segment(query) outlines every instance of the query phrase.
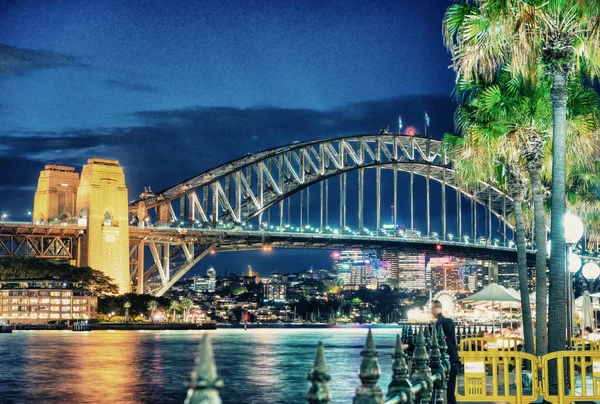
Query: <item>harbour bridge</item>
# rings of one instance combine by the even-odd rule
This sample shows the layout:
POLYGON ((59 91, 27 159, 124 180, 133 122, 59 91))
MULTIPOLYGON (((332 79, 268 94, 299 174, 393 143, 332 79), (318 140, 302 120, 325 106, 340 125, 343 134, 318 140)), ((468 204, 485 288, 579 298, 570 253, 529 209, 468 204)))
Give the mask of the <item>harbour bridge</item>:
MULTIPOLYGON (((513 207, 512 198, 493 186, 482 182, 470 187, 459 184, 449 158, 445 155, 440 141, 424 137, 380 133, 295 143, 248 155, 221 165, 156 193, 147 188, 137 201, 127 202, 123 170, 115 160, 90 159, 79 178, 71 167, 47 166, 40 176, 32 223, 1 222, 0 227, 0 255, 22 254, 40 257, 69 259, 80 265, 89 265, 117 278, 122 289, 162 295, 207 254, 226 251, 280 248, 363 248, 450 255, 501 262, 517 262, 510 219, 513 207)), ((528 262, 535 263, 534 251, 528 250, 528 262)))

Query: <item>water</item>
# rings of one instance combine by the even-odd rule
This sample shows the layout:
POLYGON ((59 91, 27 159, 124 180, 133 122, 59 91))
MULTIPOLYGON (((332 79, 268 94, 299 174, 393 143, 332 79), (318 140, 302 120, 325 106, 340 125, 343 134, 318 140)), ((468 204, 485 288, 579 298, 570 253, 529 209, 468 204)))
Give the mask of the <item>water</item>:
MULTIPOLYGON (((0 403, 183 403, 194 358, 203 331, 94 331, 90 333, 65 331, 20 331, 9 334, 0 334, 0 403)), ((304 403, 308 385, 307 376, 311 369, 317 342, 323 341, 334 403, 349 403, 360 381, 357 375, 361 360, 360 353, 367 334, 367 328, 341 328, 307 329, 284 328, 278 329, 223 329, 205 332, 211 334, 218 372, 226 384, 220 393, 224 403, 304 403)), ((398 328, 375 328, 374 333, 382 375, 378 384, 386 391, 391 378, 391 357, 398 328)))

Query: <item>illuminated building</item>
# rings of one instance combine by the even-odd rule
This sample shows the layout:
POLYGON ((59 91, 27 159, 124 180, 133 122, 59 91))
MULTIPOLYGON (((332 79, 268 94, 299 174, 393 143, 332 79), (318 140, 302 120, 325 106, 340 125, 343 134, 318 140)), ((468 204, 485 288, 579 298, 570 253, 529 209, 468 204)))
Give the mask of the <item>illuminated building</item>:
POLYGON ((431 274, 432 278, 432 287, 434 291, 459 291, 463 290, 463 284, 461 274, 461 268, 454 264, 445 264, 440 267, 432 268, 431 274))
POLYGON ((43 324, 52 320, 84 320, 96 318, 97 298, 92 296, 90 291, 78 288, 76 283, 52 279, 50 280, 13 280, 0 282, 0 320, 5 321, 36 324, 43 324))
POLYGON ((264 301, 286 302, 286 284, 283 279, 283 277, 279 272, 274 272, 265 281, 263 285, 263 289, 264 301))
POLYGON ((465 265, 465 260, 456 259, 456 257, 444 256, 442 257, 431 257, 427 265, 427 273, 428 277, 427 281, 428 287, 435 291, 461 291, 464 289, 463 282, 463 271, 461 267, 465 265))
POLYGON ((373 276, 373 262, 378 259, 375 253, 361 250, 345 250, 339 253, 337 252, 333 254, 334 262, 334 270, 336 271, 338 280, 348 287, 350 285, 358 287, 371 285, 373 276))
POLYGON ((389 266, 389 270, 390 278, 397 282, 399 288, 410 290, 426 290, 426 274, 425 255, 414 255, 406 254, 390 251, 382 251, 381 258, 382 262, 387 262, 389 266))
POLYGON ((216 286, 216 271, 212 267, 207 270, 207 275, 203 277, 195 276, 193 286, 194 291, 199 292, 206 292, 211 293, 215 292, 216 286))

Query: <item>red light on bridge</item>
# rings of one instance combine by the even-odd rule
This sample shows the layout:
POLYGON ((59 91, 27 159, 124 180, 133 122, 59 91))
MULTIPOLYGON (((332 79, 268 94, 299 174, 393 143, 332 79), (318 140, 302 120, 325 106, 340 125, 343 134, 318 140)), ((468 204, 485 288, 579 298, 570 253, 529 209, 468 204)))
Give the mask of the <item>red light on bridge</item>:
POLYGON ((416 132, 415 128, 413 127, 408 127, 406 131, 406 135, 411 136, 415 136, 416 132))
POLYGON ((436 247, 436 249, 438 252, 442 250, 442 246, 441 244, 437 244, 436 247))

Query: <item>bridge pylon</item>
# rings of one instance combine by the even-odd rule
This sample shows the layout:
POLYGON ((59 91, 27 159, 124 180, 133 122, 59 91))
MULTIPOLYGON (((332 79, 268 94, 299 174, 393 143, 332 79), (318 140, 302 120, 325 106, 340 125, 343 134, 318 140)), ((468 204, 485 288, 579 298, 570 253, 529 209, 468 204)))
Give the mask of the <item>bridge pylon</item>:
POLYGON ((80 266, 89 266, 104 273, 114 279, 119 288, 119 293, 127 293, 131 291, 131 282, 129 270, 129 242, 128 195, 123 168, 119 164, 117 160, 111 160, 94 158, 88 160, 88 164, 84 165, 77 194, 77 212, 79 223, 86 223, 87 229, 86 233, 82 238, 78 257, 80 266))
POLYGON ((40 172, 38 183, 34 199, 34 208, 32 212, 32 219, 33 223, 42 224, 49 224, 55 221, 65 221, 75 217, 77 192, 80 181, 79 176, 74 167, 58 165, 46 165, 44 170, 40 172))

